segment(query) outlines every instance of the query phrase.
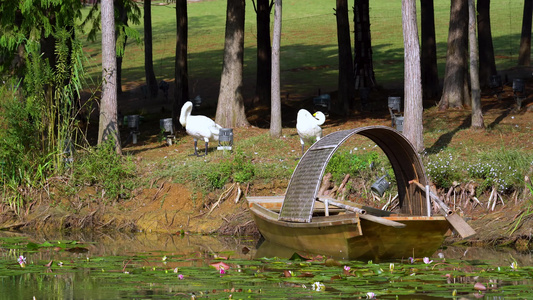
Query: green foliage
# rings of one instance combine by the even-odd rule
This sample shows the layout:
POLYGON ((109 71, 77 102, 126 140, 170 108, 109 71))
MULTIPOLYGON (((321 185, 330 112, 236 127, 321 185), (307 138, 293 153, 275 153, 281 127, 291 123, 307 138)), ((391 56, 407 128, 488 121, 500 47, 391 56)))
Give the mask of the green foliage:
POLYGON ((332 178, 335 182, 339 182, 343 179, 346 174, 350 174, 351 177, 356 177, 360 175, 364 170, 369 170, 371 163, 378 161, 379 156, 377 152, 370 152, 355 154, 351 151, 337 151, 332 157, 329 162, 326 168, 326 173, 332 173, 332 178))
MULTIPOLYGON (((118 1, 114 1, 115 15, 116 48, 117 56, 123 57, 124 55, 127 39, 130 38, 134 39, 139 45, 142 41, 139 32, 127 24, 139 25, 140 23, 141 11, 136 1, 130 0, 120 0, 118 1)), ((92 42, 95 42, 97 37, 101 34, 101 13, 98 5, 94 5, 90 9, 81 24, 82 28, 86 27, 90 28, 87 34, 87 39, 92 42)))
POLYGON ((492 150, 482 153, 476 162, 469 164, 466 168, 468 176, 480 183, 481 190, 486 190, 492 187, 496 187, 499 192, 508 192, 512 190, 514 186, 519 186, 523 181, 524 173, 520 170, 527 170, 533 163, 533 155, 515 150, 498 149, 500 150, 492 150))
POLYGON ((117 155, 114 148, 114 141, 109 140, 95 148, 90 148, 86 151, 77 155, 72 165, 72 184, 75 186, 94 186, 105 195, 105 199, 116 200, 129 198, 136 184, 137 172, 136 166, 131 156, 125 156, 117 155))
POLYGON ((448 188, 452 185, 454 181, 463 182, 470 180, 476 181, 479 185, 478 192, 482 192, 495 187, 499 192, 508 193, 512 191, 514 187, 522 185, 524 176, 528 170, 533 164, 533 154, 524 151, 513 149, 499 149, 482 152, 474 156, 467 161, 463 159, 459 159, 451 153, 454 150, 448 149, 427 157, 426 158, 426 169, 432 181, 439 187, 448 188))
POLYGON ((426 164, 426 170, 429 176, 432 181, 436 186, 444 188, 448 188, 452 185, 454 181, 460 182, 462 177, 460 169, 457 166, 452 153, 440 152, 433 156, 432 156, 426 164))
POLYGON ((217 163, 213 162, 210 163, 209 167, 205 168, 206 175, 208 182, 208 189, 217 189, 221 188, 230 181, 242 183, 251 181, 254 177, 255 173, 255 167, 246 157, 243 152, 237 149, 232 157, 223 159, 217 163))

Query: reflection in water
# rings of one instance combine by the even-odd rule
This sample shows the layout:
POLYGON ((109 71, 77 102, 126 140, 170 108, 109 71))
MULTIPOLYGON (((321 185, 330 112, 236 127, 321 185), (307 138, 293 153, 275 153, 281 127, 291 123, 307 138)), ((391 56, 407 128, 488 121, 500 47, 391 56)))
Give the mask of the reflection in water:
MULTIPOLYGON (((258 258, 269 257, 290 258, 296 252, 302 256, 312 258, 313 254, 306 253, 270 243, 265 241, 256 246, 257 241, 237 238, 193 235, 180 236, 165 234, 109 234, 79 233, 73 234, 51 233, 16 234, 7 232, 0 232, 0 237, 24 237, 38 245, 45 242, 56 243, 60 241, 78 241, 77 246, 88 251, 65 251, 51 247, 42 248, 37 251, 29 251, 25 246, 25 242, 20 243, 23 247, 9 249, 9 247, 0 248, 0 299, 55 299, 107 299, 130 298, 141 299, 190 298, 190 290, 197 290, 192 286, 200 283, 203 273, 213 273, 208 263, 216 261, 216 257, 228 257, 239 261, 238 265, 244 265, 241 275, 233 274, 238 280, 237 286, 242 287, 241 279, 250 278, 247 288, 255 290, 270 288, 273 283, 263 278, 279 278, 280 270, 270 267, 272 273, 265 275, 259 266, 263 264, 258 258), (17 263, 17 258, 20 254, 26 256, 28 261, 26 268, 22 270, 17 263), (179 281, 175 268, 185 272, 189 280, 179 281), (166 256, 171 257, 167 262, 162 258, 166 256)), ((511 262, 515 261, 522 267, 533 265, 532 253, 522 253, 509 249, 494 249, 467 247, 446 247, 436 252, 433 256, 438 257, 440 252, 447 259, 462 259, 466 261, 484 261, 508 268, 511 262)), ((233 285, 220 275, 223 286, 211 281, 202 283, 211 290, 221 291, 233 285)), ((468 275, 448 278, 447 284, 462 283, 470 286, 474 277, 468 275)), ((509 284, 526 286, 531 284, 530 280, 524 281, 513 281, 498 279, 497 286, 504 286, 509 284)), ((408 295, 408 299, 424 299, 419 295, 408 295)), ((286 288, 279 291, 290 293, 295 292, 286 288)), ((279 298, 280 294, 272 294, 279 298)), ((500 276, 506 276, 504 271, 500 276)), ((317 279, 309 278, 312 282, 317 279)))
POLYGON ((38 244, 54 241, 76 241, 84 247, 88 249, 88 253, 78 253, 78 255, 85 256, 122 256, 146 254, 157 255, 178 255, 185 256, 202 254, 209 255, 220 255, 220 253, 229 253, 232 258, 239 258, 248 259, 252 258, 253 253, 248 253, 247 251, 254 248, 255 241, 248 240, 241 238, 209 236, 199 235, 186 235, 143 233, 115 233, 111 234, 101 233, 81 232, 71 233, 49 232, 21 233, 0 232, 0 237, 26 237, 31 241, 38 244), (242 250, 246 247, 246 251, 242 250))
POLYGON ((0 249, 0 295, 0 299, 74 299, 108 299, 131 298, 131 294, 138 298, 150 298, 157 299, 166 298, 162 295, 180 295, 183 285, 177 285, 147 282, 128 284, 128 275, 122 269, 136 272, 156 268, 160 270, 169 270, 171 275, 174 268, 190 267, 204 269, 217 257, 226 257, 234 259, 252 260, 255 253, 255 241, 240 238, 191 235, 182 236, 166 234, 128 234, 116 233, 112 234, 92 233, 70 233, 48 232, 22 233, 0 232, 0 238, 8 238, 12 241, 16 238, 25 238, 17 249, 0 249), (28 241, 38 244, 46 242, 56 245, 58 241, 77 241, 77 251, 65 251, 56 247, 45 247, 35 251, 29 251, 25 246, 28 241), (24 271, 17 265, 17 258, 21 255, 26 256, 28 263, 24 271), (161 260, 164 256, 177 258, 168 262, 161 260), (112 261, 118 259, 120 263, 118 269, 112 261), (79 265, 86 261, 86 266, 79 265), (91 267, 94 263, 99 267, 91 267), (110 262, 99 263, 106 260, 110 262))
MULTIPOLYGON (((508 248, 473 247, 448 246, 435 252, 432 257, 435 258, 439 257, 439 254, 448 259, 460 259, 469 261, 474 260, 481 260, 492 263, 496 265, 509 266, 513 261, 517 262, 519 266, 533 266, 533 252, 521 252, 508 248)), ((274 257, 285 258, 287 259, 292 257, 295 252, 304 257, 310 258, 316 255, 320 255, 320 253, 315 253, 297 250, 291 248, 273 243, 263 240, 258 242, 255 258, 269 257, 270 258, 274 257)))

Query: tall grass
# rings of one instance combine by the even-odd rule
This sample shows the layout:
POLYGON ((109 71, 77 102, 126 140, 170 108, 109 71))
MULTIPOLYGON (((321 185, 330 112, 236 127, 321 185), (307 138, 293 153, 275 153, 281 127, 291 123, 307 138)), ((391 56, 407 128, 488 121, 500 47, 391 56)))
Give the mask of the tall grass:
POLYGON ((63 174, 68 167, 66 154, 70 155, 71 146, 79 140, 77 134, 80 127, 77 127, 79 107, 75 103, 80 97, 84 76, 82 64, 83 57, 81 44, 75 39, 71 39, 73 33, 63 28, 59 28, 53 33, 56 40, 55 49, 56 60, 54 68, 43 58, 39 41, 28 40, 24 42, 26 62, 23 79, 17 80, 10 76, 0 90, 0 129, 0 161, 2 165, 3 202, 18 212, 23 204, 38 195, 32 191, 44 186, 48 178, 63 174))

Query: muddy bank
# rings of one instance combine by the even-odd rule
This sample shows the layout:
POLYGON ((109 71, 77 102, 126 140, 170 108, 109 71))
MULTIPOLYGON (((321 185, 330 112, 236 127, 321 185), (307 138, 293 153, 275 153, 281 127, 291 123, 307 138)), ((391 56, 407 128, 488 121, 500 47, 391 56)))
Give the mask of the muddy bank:
MULTIPOLYGON (((56 204, 45 201, 32 205, 18 215, 4 207, 4 211, 0 215, 0 229, 5 230, 27 231, 44 230, 104 232, 148 232, 180 235, 197 233, 202 234, 216 234, 232 236, 252 236, 258 238, 259 234, 248 210, 248 205, 244 195, 236 199, 237 193, 233 193, 224 198, 214 194, 207 196, 212 200, 203 202, 199 200, 199 195, 193 195, 184 185, 169 183, 144 190, 131 200, 112 204, 90 203, 79 207, 68 205, 68 201, 56 204)), ((507 201, 505 205, 500 205, 493 211, 479 206, 464 217, 477 233, 472 237, 465 240, 453 234, 446 238, 445 244, 457 243, 474 246, 511 246, 520 251, 526 251, 533 248, 531 240, 533 233, 533 215, 523 210, 521 202, 507 201)), ((264 189, 270 191, 274 188, 270 186, 264 189)))

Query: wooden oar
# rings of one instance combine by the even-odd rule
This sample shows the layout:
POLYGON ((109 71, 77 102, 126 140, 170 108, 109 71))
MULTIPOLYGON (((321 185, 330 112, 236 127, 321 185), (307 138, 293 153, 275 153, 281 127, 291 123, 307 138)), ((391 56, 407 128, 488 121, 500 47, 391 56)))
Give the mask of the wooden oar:
POLYGON ((464 238, 470 237, 476 233, 472 227, 466 223, 463 218, 456 214, 437 196, 430 191, 416 180, 412 180, 408 182, 414 184, 425 192, 429 194, 431 198, 436 202, 439 207, 441 214, 445 216, 448 221, 457 232, 464 238))
POLYGON ((341 203, 329 199, 323 200, 318 198, 315 200, 325 203, 326 207, 329 203, 330 204, 346 210, 358 213, 359 218, 384 225, 389 226, 396 228, 402 228, 407 225, 380 217, 367 214, 365 210, 357 207, 351 206, 341 203))

